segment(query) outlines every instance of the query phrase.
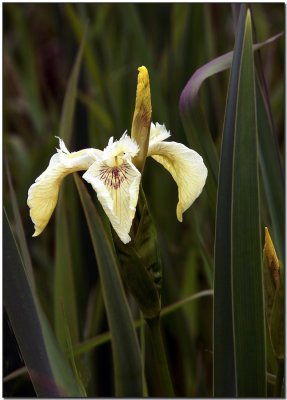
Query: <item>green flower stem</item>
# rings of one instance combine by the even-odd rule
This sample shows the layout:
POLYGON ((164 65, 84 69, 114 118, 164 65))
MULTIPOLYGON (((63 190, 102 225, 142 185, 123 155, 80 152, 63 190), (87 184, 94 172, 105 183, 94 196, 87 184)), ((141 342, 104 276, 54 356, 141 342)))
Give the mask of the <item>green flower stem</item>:
POLYGON ((148 370, 146 375, 150 378, 148 384, 149 392, 149 396, 156 397, 173 397, 175 396, 168 367, 164 346, 161 332, 160 321, 160 316, 150 319, 146 319, 147 325, 148 326, 147 333, 147 342, 146 346, 148 354, 147 355, 152 359, 151 363, 147 365, 148 370))
POLYGON ((278 368, 276 377, 275 390, 274 396, 277 397, 282 397, 282 388, 284 376, 284 360, 278 360, 278 368))

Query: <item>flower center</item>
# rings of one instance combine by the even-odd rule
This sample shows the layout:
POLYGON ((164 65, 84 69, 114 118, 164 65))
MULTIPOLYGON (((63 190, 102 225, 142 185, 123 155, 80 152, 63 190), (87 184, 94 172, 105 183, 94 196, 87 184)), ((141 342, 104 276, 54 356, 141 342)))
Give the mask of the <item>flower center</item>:
POLYGON ((105 163, 105 164, 101 166, 99 174, 100 179, 104 182, 105 185, 110 187, 111 188, 116 190, 119 189, 122 184, 127 178, 128 171, 130 167, 129 166, 128 164, 121 159, 120 161, 121 161, 120 165, 112 166, 108 165, 108 163, 105 163))

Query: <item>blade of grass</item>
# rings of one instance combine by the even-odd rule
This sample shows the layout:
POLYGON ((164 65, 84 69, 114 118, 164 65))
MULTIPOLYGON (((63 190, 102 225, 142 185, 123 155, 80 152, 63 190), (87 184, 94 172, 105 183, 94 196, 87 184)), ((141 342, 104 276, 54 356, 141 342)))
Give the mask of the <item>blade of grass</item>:
POLYGON ((55 339, 35 294, 27 278, 19 252, 5 213, 4 212, 3 223, 3 231, 5 242, 3 258, 3 295, 4 305, 6 309, 22 355, 34 387, 37 394, 42 397, 80 396, 81 393, 70 368, 66 360, 58 348, 55 339))
POLYGON ((232 210, 232 252, 232 280, 234 339, 237 395, 241 397, 266 397, 266 370, 265 329, 263 303, 263 298, 260 221, 259 179, 258 174, 258 145, 254 66, 252 46, 252 31, 250 11, 247 12, 239 78, 239 83, 235 129, 233 171, 232 210))
POLYGON ((142 367, 139 346, 133 326, 129 309, 120 277, 117 262, 114 251, 106 234, 105 229, 99 217, 95 207, 89 195, 85 186, 78 176, 74 175, 75 180, 86 218, 92 242, 96 256, 101 280, 104 300, 109 324, 112 336, 112 345, 114 365, 116 396, 142 396, 142 367))
POLYGON ((236 393, 236 386, 234 353, 232 311, 231 270, 231 210, 232 188, 232 173, 234 134, 236 119, 236 105, 238 90, 239 74, 245 22, 246 7, 242 5, 238 26, 228 92, 223 132, 219 174, 219 182, 217 198, 216 223, 215 244, 214 273, 214 293, 213 326, 213 350, 214 354, 213 359, 213 386, 214 396, 226 396, 233 397, 236 393))

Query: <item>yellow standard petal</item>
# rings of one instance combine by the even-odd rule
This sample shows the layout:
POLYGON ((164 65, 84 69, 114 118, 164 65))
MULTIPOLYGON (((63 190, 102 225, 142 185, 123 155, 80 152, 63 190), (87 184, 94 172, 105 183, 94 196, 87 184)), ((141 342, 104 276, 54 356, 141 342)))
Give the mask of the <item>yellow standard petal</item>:
POLYGON ((70 153, 67 149, 63 141, 59 138, 59 143, 60 149, 57 149, 57 153, 53 155, 47 168, 36 180, 34 184, 29 189, 27 203, 30 209, 30 216, 34 224, 35 231, 33 236, 38 236, 44 229, 49 221, 57 203, 60 185, 65 176, 73 172, 83 170, 87 170, 101 152, 101 151, 94 149, 87 149, 70 153))
POLYGON ((176 210, 177 218, 182 223, 182 213, 187 210, 201 193, 206 181, 207 175, 207 169, 202 158, 198 153, 182 144, 174 142, 164 142, 162 141, 171 135, 166 129, 165 126, 158 124, 151 124, 150 142, 148 154, 150 156, 165 167, 171 174, 178 186, 178 195, 179 199, 176 210))
POLYGON ((131 240, 129 233, 135 213, 138 197, 141 174, 132 163, 131 159, 138 151, 138 145, 129 137, 125 134, 119 141, 115 142, 110 141, 103 153, 101 159, 96 161, 92 165, 82 177, 91 184, 96 193, 98 198, 114 229, 123 243, 127 243, 131 240))
POLYGON ((148 148, 150 127, 152 110, 149 77, 147 67, 142 66, 138 68, 138 72, 139 70, 136 97, 136 101, 135 108, 132 125, 131 134, 132 138, 135 140, 139 147, 139 152, 133 161, 134 165, 142 172, 144 167, 145 160, 147 155, 148 148))

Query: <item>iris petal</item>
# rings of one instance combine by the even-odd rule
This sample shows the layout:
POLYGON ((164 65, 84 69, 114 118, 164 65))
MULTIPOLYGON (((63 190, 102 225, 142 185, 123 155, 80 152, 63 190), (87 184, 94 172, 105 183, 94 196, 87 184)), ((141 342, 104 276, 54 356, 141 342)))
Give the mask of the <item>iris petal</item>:
POLYGON ((135 213, 138 197, 141 174, 131 162, 128 158, 123 157, 119 161, 118 165, 111 166, 110 160, 105 160, 95 161, 83 176, 86 181, 90 183, 97 194, 98 199, 102 205, 114 229, 123 243, 127 243, 131 240, 129 233, 135 213))
POLYGON ((29 189, 27 203, 30 208, 30 216, 34 224, 35 231, 33 236, 38 236, 44 229, 48 223, 55 208, 58 198, 60 186, 64 177, 73 172, 83 170, 87 170, 101 152, 95 149, 87 149, 76 152, 69 153, 63 141, 59 139, 60 149, 57 149, 57 153, 53 155, 46 170, 39 176, 29 189))
POLYGON ((179 199, 176 210, 177 218, 182 223, 182 213, 187 210, 201 193, 206 181, 207 175, 207 169, 202 158, 198 153, 182 144, 175 142, 165 142, 161 141, 170 136, 163 125, 157 124, 153 126, 153 132, 151 132, 151 138, 149 148, 148 155, 153 157, 156 161, 163 165, 171 174, 178 186, 178 195, 179 199))

